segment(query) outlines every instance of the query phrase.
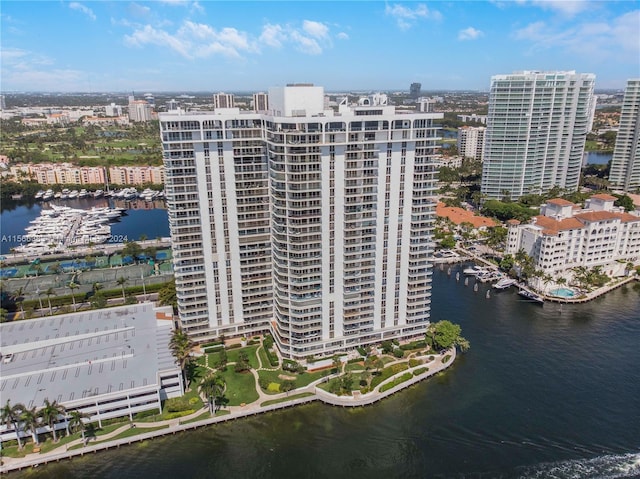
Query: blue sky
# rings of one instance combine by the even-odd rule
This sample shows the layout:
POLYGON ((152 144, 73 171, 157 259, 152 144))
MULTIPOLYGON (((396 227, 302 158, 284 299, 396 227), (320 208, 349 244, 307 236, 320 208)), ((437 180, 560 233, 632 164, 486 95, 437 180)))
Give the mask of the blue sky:
POLYGON ((491 75, 523 70, 572 70, 596 74, 596 88, 623 88, 627 79, 640 76, 640 1, 573 1, 537 0, 408 2, 218 1, 38 1, 2 1, 0 5, 1 35, 1 90, 12 91, 254 91, 294 82, 310 82, 330 90, 407 90, 411 82, 420 82, 423 89, 488 89, 491 75))

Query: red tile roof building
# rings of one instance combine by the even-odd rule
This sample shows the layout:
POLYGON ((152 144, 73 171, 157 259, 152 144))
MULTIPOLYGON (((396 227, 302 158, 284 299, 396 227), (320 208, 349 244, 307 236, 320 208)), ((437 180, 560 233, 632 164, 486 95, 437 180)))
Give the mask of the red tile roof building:
POLYGON ((640 216, 624 212, 624 210, 614 206, 615 196, 599 194, 588 199, 583 210, 573 203, 560 199, 549 200, 541 209, 541 214, 534 217, 529 224, 519 224, 509 223, 506 253, 514 254, 522 249, 533 259, 535 268, 554 277, 561 276, 576 267, 591 267, 600 266, 603 272, 611 276, 620 276, 626 274, 626 263, 640 264, 640 216))

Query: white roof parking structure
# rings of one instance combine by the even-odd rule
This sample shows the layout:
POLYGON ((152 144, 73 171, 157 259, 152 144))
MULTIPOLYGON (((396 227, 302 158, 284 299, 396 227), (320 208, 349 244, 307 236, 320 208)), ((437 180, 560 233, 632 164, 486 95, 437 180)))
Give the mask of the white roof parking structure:
POLYGON ((28 407, 41 407, 45 398, 68 407, 86 403, 87 398, 98 401, 102 398, 133 394, 137 391, 155 389, 159 392, 162 386, 161 376, 180 371, 168 347, 173 326, 170 315, 149 303, 117 307, 0 324, 0 394, 3 402, 10 400, 12 404, 21 403, 28 407))

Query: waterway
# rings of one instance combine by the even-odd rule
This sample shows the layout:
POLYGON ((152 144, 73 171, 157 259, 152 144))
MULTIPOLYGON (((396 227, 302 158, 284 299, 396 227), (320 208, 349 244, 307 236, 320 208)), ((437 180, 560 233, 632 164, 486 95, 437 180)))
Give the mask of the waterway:
POLYGON ((523 302, 513 289, 485 296, 487 285, 481 284, 477 293, 454 276, 464 265, 455 265, 450 275, 436 268, 433 286, 433 320, 449 319, 460 324, 472 348, 444 373, 370 407, 351 410, 315 404, 231 422, 40 468, 24 473, 23 477, 98 478, 180 477, 187 478, 446 478, 594 479, 640 477, 640 382, 637 377, 640 360, 640 289, 638 284, 625 286, 589 303, 579 305, 537 304, 523 302))
POLYGON ((166 237, 170 235, 168 223, 167 212, 164 201, 147 202, 143 200, 136 200, 130 201, 108 198, 94 199, 88 198, 86 199, 64 200, 57 200, 50 202, 21 202, 3 201, 0 216, 0 254, 7 254, 15 247, 20 245, 26 228, 40 213, 43 208, 49 208, 49 204, 62 205, 80 209, 87 209, 106 206, 126 208, 126 214, 117 221, 110 224, 112 237, 117 238, 123 238, 129 241, 139 240, 143 235, 150 239, 158 237, 166 237))

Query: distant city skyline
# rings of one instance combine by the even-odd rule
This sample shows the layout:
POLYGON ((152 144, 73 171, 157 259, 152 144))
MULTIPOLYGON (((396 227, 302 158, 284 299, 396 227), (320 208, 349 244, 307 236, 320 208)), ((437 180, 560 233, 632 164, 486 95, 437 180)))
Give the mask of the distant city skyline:
POLYGON ((323 86, 326 91, 365 90, 409 90, 410 83, 422 83, 422 90, 489 90, 491 76, 521 70, 573 70, 596 74, 596 89, 623 89, 628 79, 640 77, 640 9, 637 2, 526 0, 481 2, 222 2, 161 0, 152 2, 34 2, 3 1, 1 15, 1 88, 4 93, 16 91, 89 92, 112 91, 258 91, 295 82, 308 82, 323 86))

